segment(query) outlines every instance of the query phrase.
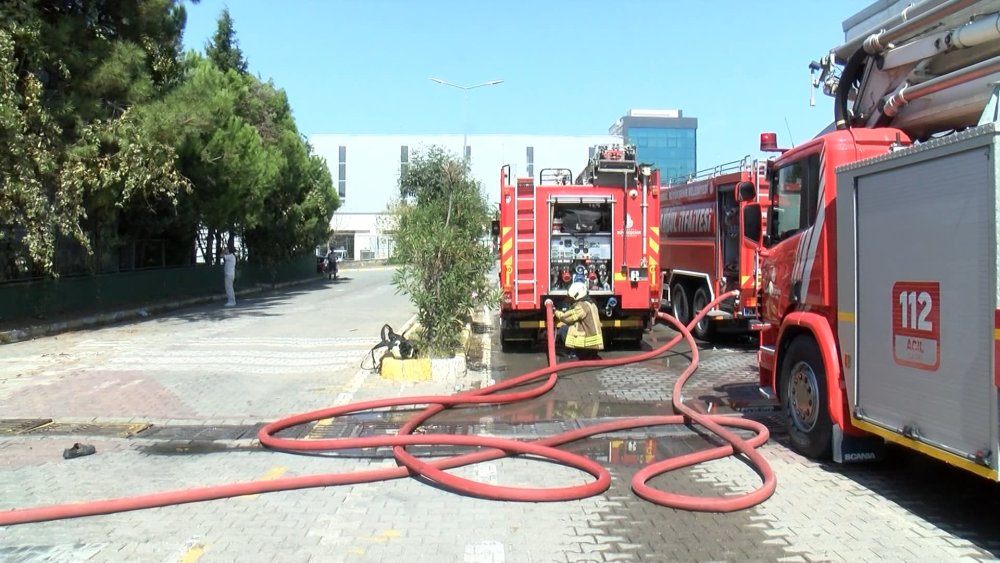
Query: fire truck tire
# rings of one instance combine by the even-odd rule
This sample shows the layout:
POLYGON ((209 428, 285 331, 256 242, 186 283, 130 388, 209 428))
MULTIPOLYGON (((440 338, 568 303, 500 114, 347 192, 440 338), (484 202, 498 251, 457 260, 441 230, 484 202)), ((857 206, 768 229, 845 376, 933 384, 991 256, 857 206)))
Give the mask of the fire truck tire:
POLYGON ((678 282, 673 285, 671 289, 670 299, 671 305, 671 314, 682 324, 686 326, 691 321, 691 303, 689 299, 683 283, 678 282))
MULTIPOLYGON (((692 300, 691 313, 692 318, 708 305, 711 301, 707 290, 705 286, 701 286, 696 291, 692 300)), ((706 316, 701 319, 695 326, 692 332, 697 338, 708 341, 714 337, 714 326, 711 320, 706 316)))
POLYGON ((785 413, 789 439, 794 449, 811 458, 821 459, 830 457, 832 440, 832 424, 829 414, 825 379, 826 375, 820 351, 814 339, 807 335, 801 335, 794 338, 789 347, 782 362, 780 385, 782 406, 785 413))

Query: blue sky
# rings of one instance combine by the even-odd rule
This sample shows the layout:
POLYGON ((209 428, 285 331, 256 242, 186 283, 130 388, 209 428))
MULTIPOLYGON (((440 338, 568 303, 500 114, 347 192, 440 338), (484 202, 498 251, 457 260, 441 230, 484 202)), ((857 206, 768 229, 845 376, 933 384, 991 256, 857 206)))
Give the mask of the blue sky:
POLYGON ((606 134, 609 126, 629 108, 681 109, 686 117, 698 117, 698 168, 704 168, 757 153, 760 131, 775 131, 782 146, 810 139, 832 120, 832 99, 815 90, 816 106, 811 108, 808 63, 843 42, 842 21, 871 4, 872 0, 725 0, 710 2, 659 0, 622 0, 618 3, 592 0, 504 1, 468 0, 202 0, 199 4, 186 3, 188 18, 184 39, 186 48, 201 50, 214 32, 219 12, 228 5, 250 70, 287 91, 300 131, 307 135, 319 133, 462 133, 466 126, 462 90, 430 82, 430 76, 465 86, 502 78, 502 84, 469 91, 468 133, 606 134))

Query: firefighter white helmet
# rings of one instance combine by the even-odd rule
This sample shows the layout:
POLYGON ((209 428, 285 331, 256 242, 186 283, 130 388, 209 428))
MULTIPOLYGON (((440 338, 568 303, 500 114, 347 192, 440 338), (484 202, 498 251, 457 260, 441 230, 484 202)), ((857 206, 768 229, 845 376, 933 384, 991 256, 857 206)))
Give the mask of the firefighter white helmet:
POLYGON ((587 287, 584 283, 580 282, 573 282, 568 289, 568 294, 574 301, 578 301, 588 296, 588 291, 587 287))

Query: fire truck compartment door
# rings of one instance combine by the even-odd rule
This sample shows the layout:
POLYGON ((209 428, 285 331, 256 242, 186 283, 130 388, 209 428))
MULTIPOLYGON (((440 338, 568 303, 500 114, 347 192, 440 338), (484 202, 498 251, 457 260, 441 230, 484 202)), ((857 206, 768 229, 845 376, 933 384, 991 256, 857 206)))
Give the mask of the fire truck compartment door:
POLYGON ((980 136, 981 142, 952 143, 877 159, 868 168, 840 175, 841 197, 855 197, 856 259, 845 251, 840 258, 846 268, 854 261, 856 353, 856 417, 970 459, 978 452, 991 452, 996 459, 998 395, 993 373, 994 341, 994 312, 997 305, 997 221, 994 137, 980 136))

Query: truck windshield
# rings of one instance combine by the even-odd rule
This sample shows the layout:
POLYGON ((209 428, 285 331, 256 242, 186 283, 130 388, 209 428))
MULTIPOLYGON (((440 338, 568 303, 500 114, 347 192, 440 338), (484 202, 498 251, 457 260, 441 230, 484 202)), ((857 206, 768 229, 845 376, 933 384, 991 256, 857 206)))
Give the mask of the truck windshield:
POLYGON ((771 244, 775 244, 810 226, 815 221, 818 192, 819 156, 815 155, 790 163, 777 170, 775 181, 777 204, 772 213, 770 226, 771 244))
POLYGON ((775 210, 773 228, 774 242, 779 242, 787 238, 799 230, 800 222, 802 175, 803 170, 802 162, 798 162, 783 168, 778 171, 777 185, 778 205, 775 210))

